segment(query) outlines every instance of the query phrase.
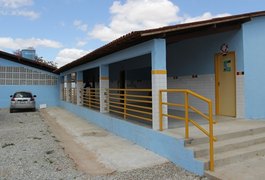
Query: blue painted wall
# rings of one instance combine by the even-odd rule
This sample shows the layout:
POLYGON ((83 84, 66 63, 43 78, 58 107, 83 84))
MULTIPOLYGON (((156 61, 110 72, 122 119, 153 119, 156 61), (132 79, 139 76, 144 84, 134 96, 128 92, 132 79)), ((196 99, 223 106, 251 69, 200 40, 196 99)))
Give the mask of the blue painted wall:
MULTIPOLYGON (((0 108, 8 108, 10 104, 10 96, 11 94, 12 96, 15 91, 30 91, 35 95, 37 96, 36 101, 37 105, 37 109, 38 108, 40 104, 47 104, 48 108, 50 106, 58 106, 59 104, 59 80, 58 80, 56 85, 0 85, 0 108)), ((54 74, 34 68, 30 67, 17 63, 3 59, 0 58, 0 66, 4 66, 23 67, 53 75, 59 77, 58 75, 54 74)))
POLYGON ((152 70, 166 70, 167 63, 166 56, 166 48, 167 50, 166 44, 166 40, 164 39, 154 39, 154 44, 152 50, 152 55, 151 53, 152 59, 151 57, 152 63, 152 70))
POLYGON ((101 65, 99 69, 100 78, 101 77, 109 77, 109 66, 107 65, 101 65))
POLYGON ((191 150, 184 148, 184 139, 177 139, 170 136, 164 134, 160 132, 137 125, 112 117, 107 114, 103 114, 96 111, 91 110, 84 107, 61 101, 61 106, 67 110, 107 130, 117 135, 125 138, 137 144, 158 154, 168 159, 174 163, 190 171, 199 175, 204 175, 204 167, 203 163, 199 161, 194 158, 194 154, 191 150))
POLYGON ((20 86, 14 85, 7 85, 5 86, 0 86, 1 90, 0 97, 0 108, 9 108, 10 102, 10 95, 12 95, 17 91, 29 91, 33 93, 33 94, 37 96, 35 99, 36 99, 36 107, 39 108, 39 105, 42 104, 47 104, 47 107, 54 106, 58 106, 59 94, 59 87, 57 86, 36 85, 18 85, 20 86))
MULTIPOLYGON (((83 71, 78 71, 76 75, 77 76, 76 79, 78 81, 82 81, 83 79, 83 71)), ((61 76, 61 78, 62 78, 62 77, 61 76)))
POLYGON ((236 55, 237 71, 244 71, 243 50, 242 30, 233 31, 224 33, 220 33, 212 35, 190 39, 173 44, 169 45, 167 49, 167 64, 168 76, 182 76, 196 74, 214 74, 214 55, 220 51, 220 46, 224 43, 229 44, 229 51, 235 51, 236 55))
POLYGON ((264 108, 265 102, 265 70, 264 72, 265 63, 265 17, 259 17, 253 19, 249 22, 244 24, 243 27, 244 54, 245 66, 245 110, 247 118, 254 118, 256 119, 261 118, 265 119, 265 112, 264 108))

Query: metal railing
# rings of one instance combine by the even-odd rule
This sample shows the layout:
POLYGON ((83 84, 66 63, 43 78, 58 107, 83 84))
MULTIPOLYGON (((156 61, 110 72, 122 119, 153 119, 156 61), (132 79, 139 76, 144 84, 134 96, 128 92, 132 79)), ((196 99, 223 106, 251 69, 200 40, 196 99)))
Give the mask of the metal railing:
POLYGON ((110 88, 109 90, 108 88, 109 109, 110 112, 123 116, 124 119, 127 119, 129 117, 151 122, 152 120, 152 100, 151 89, 120 89, 110 88))
POLYGON ((185 138, 188 139, 189 137, 189 123, 191 123, 207 136, 209 137, 209 160, 210 158, 209 166, 209 170, 212 171, 214 170, 214 141, 216 141, 216 137, 214 137, 213 130, 213 126, 214 122, 212 116, 212 102, 211 100, 196 93, 190 90, 184 89, 169 89, 165 90, 160 90, 159 97, 160 125, 160 129, 162 132, 163 128, 163 117, 167 117, 179 120, 184 120, 185 122, 185 138), (163 93, 182 93, 184 96, 184 103, 182 104, 175 103, 163 101, 163 93), (189 96, 192 96, 208 104, 208 114, 206 114, 200 111, 200 110, 189 104, 189 96), (168 106, 175 107, 179 107, 183 108, 185 112, 184 117, 173 115, 171 115, 167 113, 163 113, 163 106, 170 107, 168 106), (207 130, 204 128, 198 123, 196 121, 189 118, 189 112, 194 112, 198 114, 208 121, 209 129, 207 130))
POLYGON ((83 89, 82 89, 83 105, 84 106, 95 109, 99 110, 100 108, 100 89, 98 88, 85 88, 83 89))

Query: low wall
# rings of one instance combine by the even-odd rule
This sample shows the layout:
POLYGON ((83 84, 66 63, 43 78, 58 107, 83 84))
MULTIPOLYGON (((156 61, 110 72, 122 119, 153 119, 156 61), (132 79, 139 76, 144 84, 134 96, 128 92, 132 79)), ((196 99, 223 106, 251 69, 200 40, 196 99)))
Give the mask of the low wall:
POLYGON ((54 107, 59 105, 59 89, 57 85, 3 85, 5 86, 0 86, 1 90, 0 97, 0 108, 9 108, 11 99, 9 95, 13 95, 16 91, 28 91, 32 92, 32 94, 38 96, 35 98, 36 102, 36 108, 39 108, 41 104, 46 104, 47 107, 54 107))

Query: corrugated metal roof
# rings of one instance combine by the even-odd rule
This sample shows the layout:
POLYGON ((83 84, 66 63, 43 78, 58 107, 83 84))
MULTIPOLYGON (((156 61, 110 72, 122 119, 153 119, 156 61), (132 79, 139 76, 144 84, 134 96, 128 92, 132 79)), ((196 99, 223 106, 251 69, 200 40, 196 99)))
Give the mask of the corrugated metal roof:
POLYGON ((34 61, 30 59, 24 58, 23 57, 12 54, 2 51, 0 51, 0 58, 6 59, 10 61, 11 61, 25 65, 39 69, 50 72, 54 73, 58 73, 59 72, 54 72, 58 69, 57 68, 40 62, 34 61))
POLYGON ((74 67, 93 61, 97 59, 113 53, 127 48, 132 46, 155 38, 165 38, 168 43, 177 42, 175 41, 190 38, 196 36, 201 36, 207 34, 216 32, 232 30, 233 29, 240 28, 241 24, 251 20, 254 17, 265 16, 265 11, 261 11, 257 12, 237 15, 229 16, 202 21, 195 22, 191 23, 180 24, 158 28, 145 30, 141 31, 134 31, 123 36, 105 45, 82 57, 65 65, 57 70, 55 72, 63 72, 68 70, 74 67))

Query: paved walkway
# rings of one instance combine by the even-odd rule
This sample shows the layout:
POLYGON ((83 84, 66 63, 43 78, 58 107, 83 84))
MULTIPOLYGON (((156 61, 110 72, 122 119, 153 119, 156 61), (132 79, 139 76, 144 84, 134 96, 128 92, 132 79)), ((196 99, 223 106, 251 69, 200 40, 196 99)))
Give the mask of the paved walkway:
POLYGON ((114 173, 115 171, 120 172, 131 170, 138 168, 143 168, 161 164, 168 162, 168 160, 131 142, 127 140, 112 134, 82 119, 67 111, 60 108, 49 108, 41 110, 42 115, 46 120, 53 131, 53 132, 63 144, 67 153, 71 156, 81 169, 90 174, 98 175, 114 173))

